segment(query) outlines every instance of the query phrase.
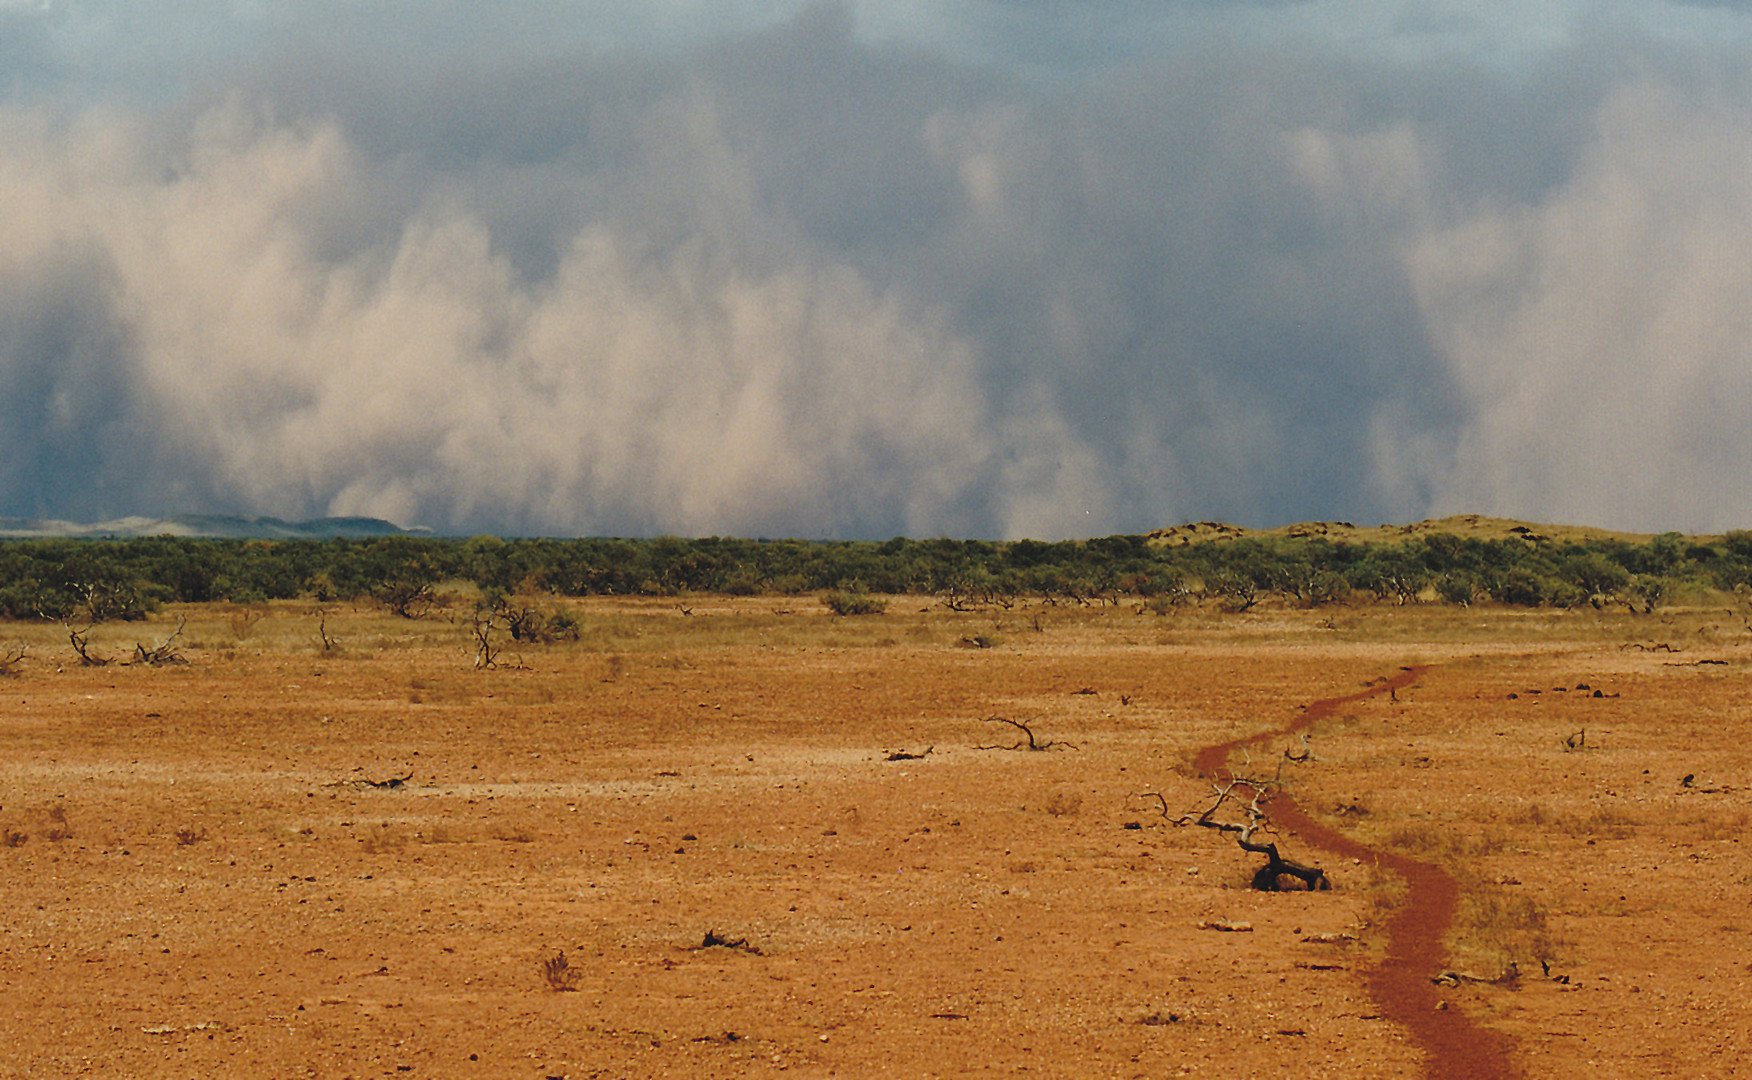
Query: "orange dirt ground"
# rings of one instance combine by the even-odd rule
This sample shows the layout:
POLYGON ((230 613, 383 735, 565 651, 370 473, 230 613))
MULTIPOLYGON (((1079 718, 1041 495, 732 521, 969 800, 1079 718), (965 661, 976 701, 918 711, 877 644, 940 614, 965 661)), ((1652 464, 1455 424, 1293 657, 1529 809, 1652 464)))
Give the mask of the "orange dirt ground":
MULTIPOLYGON (((808 599, 581 604, 583 640, 502 652, 498 668, 476 671, 467 622, 329 611, 325 652, 310 605, 164 612, 149 626, 99 626, 92 651, 123 658, 187 621, 180 665, 79 667, 60 627, 0 626, 0 646, 26 645, 0 697, 0 1077, 951 1077, 1395 1077, 1468 1075, 1428 1027, 1404 1016, 1410 986, 1502 1055, 1486 1076, 1752 1077, 1752 864, 1744 837, 1752 806, 1752 632, 1721 609, 1646 616, 1369 608, 1155 616, 1123 606, 953 613, 903 598, 879 616, 838 620, 808 599), (1267 894, 1246 887, 1260 860, 1217 832, 1170 821, 1210 805, 1212 786, 1191 764, 1201 748, 1291 728, 1313 702, 1306 762, 1282 766, 1287 793, 1312 825, 1274 837, 1287 857, 1324 866, 1334 890, 1267 894), (1416 863, 1455 883, 1459 909, 1452 927, 1407 925, 1403 867, 1416 863), (1023 720, 1051 749, 1006 750, 1022 733, 989 717, 1023 720), (1435 970, 1393 973, 1423 935, 1435 970)), ((1283 733, 1232 751, 1229 770, 1268 777, 1299 737, 1283 733)))

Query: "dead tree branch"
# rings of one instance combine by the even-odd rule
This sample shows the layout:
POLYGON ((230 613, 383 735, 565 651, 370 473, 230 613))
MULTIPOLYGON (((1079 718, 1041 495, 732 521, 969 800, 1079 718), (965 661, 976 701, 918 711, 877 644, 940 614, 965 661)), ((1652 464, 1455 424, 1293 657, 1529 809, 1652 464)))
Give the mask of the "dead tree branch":
POLYGON ((112 659, 94 654, 89 649, 89 634, 95 624, 88 625, 82 629, 75 628, 62 619, 62 626, 68 633, 70 644, 79 657, 81 666, 88 667, 101 667, 110 663, 112 659))
POLYGON ((910 752, 902 750, 898 750, 888 753, 884 760, 890 762, 916 760, 921 760, 934 753, 934 745, 921 752, 910 752))
POLYGON ((326 609, 320 608, 316 611, 319 621, 318 629, 322 652, 326 654, 334 653, 339 650, 339 641, 328 633, 326 626, 326 609))
POLYGON ((499 654, 503 646, 496 646, 491 639, 494 624, 492 618, 475 618, 472 625, 472 633, 476 646, 474 665, 476 669, 482 670, 496 667, 499 654))
POLYGON ((0 675, 11 675, 16 673, 19 665, 25 658, 27 654, 27 646, 22 643, 7 649, 0 657, 0 675))
POLYGON ((186 618, 181 618, 176 630, 159 645, 149 650, 142 644, 136 643, 135 654, 132 662, 137 664, 142 663, 152 666, 171 664, 188 664, 187 660, 174 646, 175 640, 181 635, 186 624, 186 618))
POLYGON ((1009 750, 1045 751, 1058 747, 1071 749, 1078 749, 1076 745, 1062 740, 1038 740, 1027 723, 1004 717, 995 716, 986 718, 983 722, 1006 724, 1022 732, 1026 740, 1006 746, 996 744, 976 746, 975 749, 988 750, 996 749, 1009 750))
POLYGON ((1253 874, 1251 888, 1261 891, 1284 891, 1297 888, 1308 891, 1329 889, 1332 885, 1321 868, 1300 863, 1283 857, 1275 843, 1255 839, 1257 834, 1271 831, 1264 806, 1281 786, 1282 773, 1286 763, 1303 761, 1310 757, 1305 738, 1300 756, 1290 750, 1285 751, 1272 778, 1268 780, 1242 776, 1231 777, 1225 785, 1213 785, 1214 800, 1201 810, 1188 812, 1171 819, 1167 799, 1159 792, 1144 792, 1137 797, 1156 799, 1163 817, 1177 826, 1195 825, 1233 836, 1244 851, 1265 856, 1268 861, 1253 874))

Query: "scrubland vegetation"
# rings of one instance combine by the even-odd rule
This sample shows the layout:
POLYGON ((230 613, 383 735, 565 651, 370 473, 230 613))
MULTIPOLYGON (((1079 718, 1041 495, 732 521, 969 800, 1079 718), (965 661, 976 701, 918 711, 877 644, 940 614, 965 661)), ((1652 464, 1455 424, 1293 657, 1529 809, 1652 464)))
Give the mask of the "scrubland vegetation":
POLYGON ((1649 538, 1549 538, 1523 527, 1500 539, 1430 532, 1394 541, 1357 541, 1299 534, 1226 536, 1173 545, 1143 534, 1054 543, 898 538, 883 542, 657 538, 572 540, 408 537, 269 541, 159 537, 123 540, 23 540, 0 543, 0 617, 14 619, 134 620, 164 603, 378 600, 400 615, 418 616, 446 589, 470 589, 490 606, 506 596, 829 595, 860 600, 852 608, 874 610, 873 596, 932 595, 949 607, 1010 606, 1024 599, 1102 604, 1134 597, 1159 614, 1187 604, 1244 612, 1263 603, 1308 608, 1340 602, 1494 604, 1522 607, 1622 606, 1643 613, 1686 592, 1752 588, 1752 531, 1700 539, 1669 533, 1649 538))

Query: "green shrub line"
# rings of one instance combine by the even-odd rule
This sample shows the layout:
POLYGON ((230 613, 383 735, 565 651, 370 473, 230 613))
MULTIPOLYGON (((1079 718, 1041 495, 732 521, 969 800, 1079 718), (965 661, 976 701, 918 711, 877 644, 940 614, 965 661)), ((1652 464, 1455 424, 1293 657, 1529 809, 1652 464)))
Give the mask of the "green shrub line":
POLYGON ((1253 536, 1170 546, 1135 535, 1057 542, 894 538, 883 542, 710 538, 452 539, 421 537, 276 541, 166 537, 127 539, 28 539, 0 541, 0 618, 107 621, 142 618, 163 603, 377 600, 410 614, 443 583, 468 582, 488 596, 824 595, 829 606, 882 595, 933 594, 952 607, 1010 605, 1022 599, 1107 603, 1133 597, 1158 614, 1185 603, 1212 603, 1239 612, 1268 600, 1306 608, 1337 602, 1496 604, 1526 607, 1624 606, 1648 612, 1683 589, 1752 589, 1752 532, 1732 532, 1706 543, 1670 532, 1643 542, 1615 540, 1480 539, 1435 533, 1396 543, 1362 543, 1318 537, 1253 536))

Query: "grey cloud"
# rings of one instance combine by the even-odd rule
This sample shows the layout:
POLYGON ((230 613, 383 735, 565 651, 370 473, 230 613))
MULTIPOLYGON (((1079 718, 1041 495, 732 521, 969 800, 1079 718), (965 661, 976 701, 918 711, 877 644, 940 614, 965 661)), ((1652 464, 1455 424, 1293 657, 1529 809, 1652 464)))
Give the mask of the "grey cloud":
POLYGON ((1723 527, 1752 510, 1738 426, 1722 411, 1744 379, 1744 291, 1748 90, 1741 63, 1616 30, 1513 72, 1456 57, 1412 67, 1325 47, 1286 52, 1217 35, 1199 49, 1143 50, 1074 80, 1011 76, 862 28, 846 6, 809 6, 787 21, 687 48, 604 53, 558 27, 575 6, 551 3, 472 52, 457 21, 392 47, 327 45, 298 25, 264 31, 276 62, 215 69, 172 105, 0 105, 0 374, 9 384, 0 432, 25 462, 0 481, 0 514, 82 516, 189 511, 368 514, 458 531, 1053 536, 1145 529, 1182 518, 1400 520, 1451 509, 1655 527, 1723 527), (530 54, 493 43, 549 32, 553 46, 530 54))

